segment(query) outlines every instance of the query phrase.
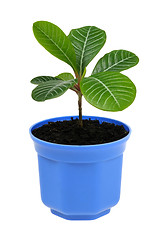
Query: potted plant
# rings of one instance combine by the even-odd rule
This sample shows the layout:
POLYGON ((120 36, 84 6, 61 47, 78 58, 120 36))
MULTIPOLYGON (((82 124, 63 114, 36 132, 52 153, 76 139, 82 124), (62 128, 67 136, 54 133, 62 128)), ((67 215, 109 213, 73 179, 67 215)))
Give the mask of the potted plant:
POLYGON ((72 30, 67 37, 60 28, 50 22, 42 21, 38 21, 33 24, 33 31, 36 39, 46 50, 56 57, 70 65, 75 73, 75 77, 70 73, 62 73, 55 77, 49 76, 40 76, 31 80, 31 83, 38 84, 32 92, 32 98, 37 101, 43 101, 61 96, 69 89, 75 92, 78 96, 78 100, 79 116, 59 117, 42 121, 33 125, 30 129, 31 138, 33 139, 38 156, 41 193, 41 197, 44 204, 50 208, 51 212, 66 219, 79 220, 86 220, 95 219, 108 213, 113 206, 119 201, 120 194, 121 176, 123 152, 131 131, 127 125, 119 121, 106 118, 87 116, 82 116, 82 96, 92 105, 104 111, 121 111, 128 107, 134 101, 136 94, 136 90, 135 86, 131 80, 120 72, 134 66, 138 63, 139 59, 134 53, 124 50, 116 50, 106 54, 99 60, 93 70, 91 76, 85 77, 87 66, 103 46, 106 40, 106 33, 102 30, 93 26, 88 26, 72 30))

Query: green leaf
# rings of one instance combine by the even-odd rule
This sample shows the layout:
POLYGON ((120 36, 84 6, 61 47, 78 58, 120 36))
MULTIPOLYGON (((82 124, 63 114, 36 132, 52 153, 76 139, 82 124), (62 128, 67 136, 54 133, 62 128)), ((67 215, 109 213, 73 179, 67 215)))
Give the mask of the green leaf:
POLYGON ((44 83, 39 84, 32 92, 32 98, 37 101, 43 101, 54 98, 58 97, 65 93, 68 89, 74 86, 75 82, 74 80, 62 81, 64 80, 52 80, 44 83))
POLYGON ((58 78, 65 81, 74 79, 74 76, 70 73, 64 72, 66 73, 62 73, 55 77, 58 78))
POLYGON ((54 80, 58 80, 59 78, 58 77, 44 76, 40 76, 33 78, 31 81, 31 83, 39 85, 37 84, 39 84, 49 81, 54 80))
POLYGON ((71 41, 73 46, 75 50, 77 63, 77 67, 79 75, 82 76, 83 73, 85 68, 97 54, 103 46, 106 40, 106 33, 102 30, 96 27, 92 26, 88 26, 80 28, 71 30, 71 31, 68 36, 71 41))
POLYGON ((33 24, 33 30, 35 37, 40 44, 49 52, 56 57, 63 61, 67 63, 76 71, 76 58, 74 49, 69 39, 61 29, 57 26, 49 22, 45 21, 38 21, 33 24))
POLYGON ((133 53, 125 50, 114 50, 109 53, 105 54, 97 63, 92 73, 92 75, 100 72, 111 71, 121 72, 122 71, 130 68, 134 66, 139 62, 139 58, 133 53))
POLYGON ((121 111, 128 107, 134 100, 136 95, 136 88, 132 81, 126 76, 120 73, 116 72, 102 72, 91 76, 87 78, 82 79, 80 85, 82 93, 87 101, 94 106, 102 110, 109 111, 121 111))

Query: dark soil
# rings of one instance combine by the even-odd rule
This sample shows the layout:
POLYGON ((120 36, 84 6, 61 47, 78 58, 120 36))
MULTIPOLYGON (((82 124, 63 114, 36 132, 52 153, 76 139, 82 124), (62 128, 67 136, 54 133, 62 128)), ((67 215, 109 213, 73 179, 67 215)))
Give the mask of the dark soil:
POLYGON ((88 145, 101 144, 115 141, 120 139, 126 136, 128 133, 122 125, 117 125, 110 123, 105 122, 99 123, 99 121, 97 120, 83 120, 83 125, 82 129, 79 125, 78 119, 72 119, 68 121, 63 121, 51 122, 33 130, 32 133, 34 136, 40 139, 48 142, 69 145, 88 145))

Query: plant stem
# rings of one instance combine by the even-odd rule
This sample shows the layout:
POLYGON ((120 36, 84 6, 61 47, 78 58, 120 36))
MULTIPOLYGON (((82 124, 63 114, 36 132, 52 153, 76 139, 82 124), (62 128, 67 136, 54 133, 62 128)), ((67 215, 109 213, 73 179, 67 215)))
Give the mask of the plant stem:
POLYGON ((79 116, 79 124, 82 128, 83 127, 82 114, 82 94, 80 91, 78 94, 78 102, 79 116))

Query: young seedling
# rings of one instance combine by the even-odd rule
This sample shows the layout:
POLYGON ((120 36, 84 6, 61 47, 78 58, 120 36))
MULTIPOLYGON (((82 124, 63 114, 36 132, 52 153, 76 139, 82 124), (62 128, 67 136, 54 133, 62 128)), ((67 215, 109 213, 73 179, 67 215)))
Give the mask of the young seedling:
POLYGON ((86 71, 86 67, 102 48, 106 41, 106 32, 94 26, 88 26, 71 30, 68 36, 58 27, 50 22, 42 21, 38 21, 33 24, 33 31, 36 39, 46 50, 56 57, 70 65, 75 73, 75 77, 70 73, 62 73, 55 77, 49 76, 40 76, 31 80, 31 83, 39 85, 32 91, 32 98, 37 101, 43 101, 61 96, 63 94, 69 89, 70 89, 76 92, 78 96, 79 120, 80 127, 82 124, 82 95, 92 105, 97 108, 106 111, 121 111, 131 105, 135 98, 136 94, 136 88, 132 81, 126 76, 120 73, 122 71, 134 66, 138 63, 139 59, 134 53, 124 50, 114 50, 104 55, 97 63, 90 77, 85 77, 86 71))

